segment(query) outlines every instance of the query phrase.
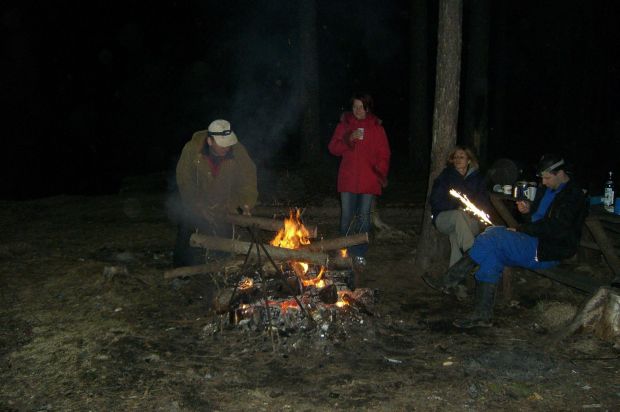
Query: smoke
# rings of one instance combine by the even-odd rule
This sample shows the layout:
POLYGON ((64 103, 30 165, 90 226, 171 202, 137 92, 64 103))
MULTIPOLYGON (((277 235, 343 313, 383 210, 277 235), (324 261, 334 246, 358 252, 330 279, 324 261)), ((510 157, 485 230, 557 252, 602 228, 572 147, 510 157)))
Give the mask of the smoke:
POLYGON ((237 32, 234 38, 230 69, 231 103, 229 116, 232 124, 239 138, 249 149, 256 163, 267 163, 283 147, 291 134, 295 134, 297 125, 301 112, 299 93, 301 88, 299 36, 298 32, 299 20, 297 2, 279 2, 283 4, 266 4, 254 5, 238 18, 237 32))

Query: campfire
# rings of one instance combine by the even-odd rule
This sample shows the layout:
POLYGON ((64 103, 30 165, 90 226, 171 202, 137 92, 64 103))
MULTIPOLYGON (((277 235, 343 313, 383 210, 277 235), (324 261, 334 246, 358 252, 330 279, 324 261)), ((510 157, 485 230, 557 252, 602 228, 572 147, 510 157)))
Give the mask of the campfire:
POLYGON ((246 254, 242 267, 226 276, 225 287, 218 293, 214 306, 226 323, 256 329, 276 327, 280 330, 308 329, 319 326, 324 332, 336 321, 359 321, 360 317, 369 315, 374 302, 374 291, 360 287, 352 291, 348 286, 352 275, 351 262, 345 251, 348 246, 369 242, 367 233, 327 240, 316 240, 316 229, 306 227, 301 218, 301 213, 298 209, 290 211, 288 218, 278 224, 277 234, 267 243, 259 242, 257 229, 274 230, 274 221, 267 222, 264 218, 230 216, 235 224, 247 227, 253 242, 217 238, 196 234, 192 235, 191 245, 226 251, 236 254, 246 254))

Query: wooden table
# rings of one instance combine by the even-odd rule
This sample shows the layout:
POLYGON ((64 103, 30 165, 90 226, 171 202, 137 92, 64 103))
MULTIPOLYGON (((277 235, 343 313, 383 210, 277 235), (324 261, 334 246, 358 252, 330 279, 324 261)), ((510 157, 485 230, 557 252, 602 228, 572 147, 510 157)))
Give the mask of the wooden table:
MULTIPOLYGON (((620 260, 606 229, 602 223, 603 221, 612 225, 620 224, 620 215, 616 215, 608 212, 600 205, 590 207, 589 214, 584 223, 587 228, 592 240, 581 239, 580 246, 600 251, 603 255, 615 278, 612 283, 620 282, 620 260)), ((594 279, 578 274, 570 273, 553 270, 542 270, 537 272, 560 282, 584 291, 592 292, 598 289, 602 284, 594 279)), ((490 192, 490 200, 499 215, 508 227, 516 227, 518 223, 514 216, 506 206, 507 202, 514 202, 514 197, 500 193, 490 192)), ((510 289, 510 274, 504 281, 503 289, 510 289)))

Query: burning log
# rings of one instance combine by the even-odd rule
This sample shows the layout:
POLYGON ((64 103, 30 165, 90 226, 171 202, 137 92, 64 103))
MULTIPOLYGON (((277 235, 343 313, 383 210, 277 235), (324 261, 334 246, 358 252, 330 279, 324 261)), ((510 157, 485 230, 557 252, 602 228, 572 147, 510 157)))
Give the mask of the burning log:
POLYGON ((324 251, 337 250, 364 243, 369 243, 368 233, 360 233, 354 235, 335 238, 331 239, 316 241, 310 244, 303 247, 303 249, 314 251, 324 251))
MULTIPOLYGON (((223 218, 228 222, 239 226, 246 227, 255 226, 261 229, 276 232, 280 230, 285 226, 282 220, 276 220, 264 217, 241 215, 228 214, 223 218)), ((316 238, 318 230, 316 226, 306 226, 310 238, 316 238)))
MULTIPOLYGON (((247 254, 253 243, 241 241, 208 236, 197 234, 193 234, 190 239, 190 245, 192 246, 238 254, 247 254)), ((328 256, 326 253, 302 249, 287 249, 268 245, 264 245, 265 249, 274 260, 299 261, 315 264, 324 265, 328 262, 328 256)))
POLYGON ((321 301, 327 304, 335 304, 338 300, 337 286, 333 284, 331 284, 324 287, 319 290, 318 295, 321 301))

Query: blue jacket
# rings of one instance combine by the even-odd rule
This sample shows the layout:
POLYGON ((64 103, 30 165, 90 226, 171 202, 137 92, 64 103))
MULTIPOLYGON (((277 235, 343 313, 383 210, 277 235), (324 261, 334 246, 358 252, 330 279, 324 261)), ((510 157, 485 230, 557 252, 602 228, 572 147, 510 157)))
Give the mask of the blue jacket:
POLYGON ((434 223, 438 214, 443 211, 459 209, 463 208, 462 203, 456 198, 449 194, 450 189, 454 189, 461 193, 466 195, 477 207, 487 211, 491 211, 491 206, 486 186, 486 180, 480 173, 478 169, 469 169, 464 177, 451 165, 448 165, 435 180, 431 192, 430 199, 431 211, 434 223))

